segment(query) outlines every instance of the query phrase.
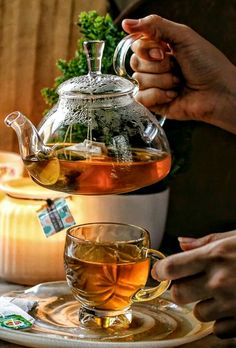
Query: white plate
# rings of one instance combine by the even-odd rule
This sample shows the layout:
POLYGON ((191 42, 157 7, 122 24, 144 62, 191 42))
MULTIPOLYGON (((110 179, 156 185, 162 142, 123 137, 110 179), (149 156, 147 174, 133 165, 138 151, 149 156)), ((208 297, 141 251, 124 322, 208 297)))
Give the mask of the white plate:
POLYGON ((52 282, 40 284, 25 291, 15 291, 5 294, 7 296, 20 297, 37 300, 39 304, 37 308, 32 314, 36 320, 33 328, 29 331, 15 331, 8 329, 0 328, 0 338, 7 341, 29 347, 50 348, 133 348, 153 348, 176 347, 180 345, 198 340, 206 336, 212 332, 212 323, 200 323, 193 315, 191 305, 181 306, 176 305, 170 300, 168 291, 159 299, 143 304, 136 304, 133 306, 134 320, 134 328, 121 331, 104 331, 99 333, 85 330, 80 327, 77 318, 77 312, 79 305, 72 296, 70 290, 65 282, 52 282))

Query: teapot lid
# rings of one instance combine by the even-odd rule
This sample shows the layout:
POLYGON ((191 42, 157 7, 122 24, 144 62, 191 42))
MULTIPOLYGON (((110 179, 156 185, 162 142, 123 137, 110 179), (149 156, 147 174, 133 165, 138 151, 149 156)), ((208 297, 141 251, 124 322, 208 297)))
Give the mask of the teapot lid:
POLYGON ((86 54, 88 66, 88 74, 82 76, 74 77, 64 82, 58 87, 57 92, 60 95, 64 95, 68 96, 75 97, 87 98, 93 96, 99 97, 100 94, 102 98, 105 95, 111 96, 112 95, 121 95, 133 92, 136 86, 134 83, 127 79, 116 75, 106 74, 101 74, 101 65, 103 52, 105 43, 102 41, 95 40, 93 41, 84 41, 84 49, 86 54))

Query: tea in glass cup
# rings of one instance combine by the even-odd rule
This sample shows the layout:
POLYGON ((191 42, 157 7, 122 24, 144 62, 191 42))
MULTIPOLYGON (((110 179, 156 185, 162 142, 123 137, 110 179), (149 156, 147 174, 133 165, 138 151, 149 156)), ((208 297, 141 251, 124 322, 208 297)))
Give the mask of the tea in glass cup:
POLYGON ((134 225, 119 223, 100 222, 102 223, 91 223, 74 226, 67 231, 64 258, 67 282, 75 298, 80 302, 79 319, 81 325, 90 328, 105 328, 114 327, 128 328, 132 321, 132 313, 131 304, 134 302, 148 301, 157 297, 167 290, 170 282, 166 280, 159 282, 150 279, 151 264, 165 257, 161 252, 149 248, 150 242, 149 233, 144 229, 134 225), (153 285, 149 287, 146 285, 149 279, 153 285))

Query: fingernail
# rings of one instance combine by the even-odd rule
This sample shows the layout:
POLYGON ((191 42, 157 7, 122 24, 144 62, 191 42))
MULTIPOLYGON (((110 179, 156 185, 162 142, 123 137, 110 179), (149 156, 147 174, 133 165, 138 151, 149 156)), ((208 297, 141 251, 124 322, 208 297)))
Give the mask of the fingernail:
POLYGON ((196 239, 195 238, 183 237, 178 237, 178 241, 181 243, 191 243, 196 241, 196 239))
POLYGON ((173 91, 167 91, 166 93, 167 97, 171 98, 175 98, 177 96, 177 92, 173 91))
POLYGON ((151 273, 152 278, 156 280, 158 280, 157 274, 154 268, 152 268, 151 273))
POLYGON ((149 50, 149 54, 150 58, 161 60, 165 59, 164 58, 164 53, 162 49, 157 48, 153 48, 149 50))
POLYGON ((139 20, 133 19, 126 19, 122 22, 124 23, 129 26, 130 26, 134 27, 138 24, 139 20))
POLYGON ((151 271, 151 274, 152 278, 158 281, 162 281, 161 280, 158 276, 157 269, 155 268, 158 268, 154 266, 156 265, 154 265, 151 271))

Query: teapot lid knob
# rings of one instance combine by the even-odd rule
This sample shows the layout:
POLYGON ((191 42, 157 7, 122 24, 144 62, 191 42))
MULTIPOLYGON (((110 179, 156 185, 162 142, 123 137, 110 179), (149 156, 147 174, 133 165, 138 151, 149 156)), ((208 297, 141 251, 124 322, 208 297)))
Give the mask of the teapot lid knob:
POLYGON ((91 75, 96 75, 101 74, 101 70, 102 60, 105 43, 104 41, 100 40, 95 40, 91 41, 86 41, 83 43, 84 49, 86 55, 89 73, 91 75))

